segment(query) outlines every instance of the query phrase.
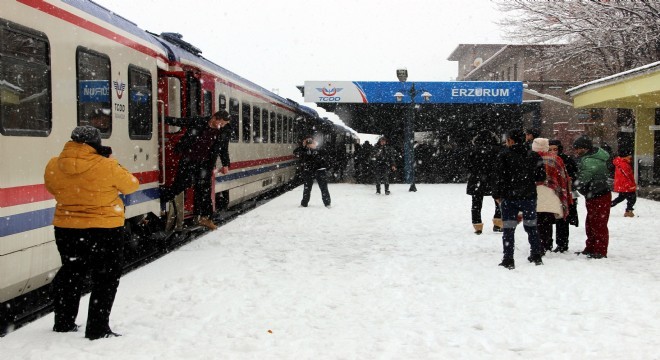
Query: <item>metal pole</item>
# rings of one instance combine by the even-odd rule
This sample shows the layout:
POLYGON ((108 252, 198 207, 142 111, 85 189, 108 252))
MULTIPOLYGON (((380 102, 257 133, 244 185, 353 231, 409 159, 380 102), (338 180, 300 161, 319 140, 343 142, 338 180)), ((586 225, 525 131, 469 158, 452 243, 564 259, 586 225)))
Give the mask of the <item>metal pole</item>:
POLYGON ((409 93, 411 99, 408 114, 406 118, 404 133, 404 152, 405 174, 405 180, 410 185, 409 192, 417 192, 415 184, 414 136, 415 99, 416 93, 414 82, 411 86, 409 93))

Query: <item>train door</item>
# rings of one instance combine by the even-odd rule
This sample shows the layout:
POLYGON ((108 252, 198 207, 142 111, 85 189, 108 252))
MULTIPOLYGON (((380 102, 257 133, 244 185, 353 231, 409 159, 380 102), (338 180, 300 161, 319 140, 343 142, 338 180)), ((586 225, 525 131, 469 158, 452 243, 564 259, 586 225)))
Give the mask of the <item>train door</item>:
MULTIPOLYGON (((158 84, 159 104, 159 139, 161 147, 160 156, 160 184, 165 187, 172 186, 176 176, 179 157, 173 149, 186 131, 182 128, 165 124, 164 116, 179 117, 191 117, 200 116, 201 104, 200 82, 191 72, 176 72, 160 71, 158 84)), ((178 195, 171 204, 164 209, 167 213, 167 228, 182 228, 184 219, 192 216, 194 190, 191 188, 178 195)))

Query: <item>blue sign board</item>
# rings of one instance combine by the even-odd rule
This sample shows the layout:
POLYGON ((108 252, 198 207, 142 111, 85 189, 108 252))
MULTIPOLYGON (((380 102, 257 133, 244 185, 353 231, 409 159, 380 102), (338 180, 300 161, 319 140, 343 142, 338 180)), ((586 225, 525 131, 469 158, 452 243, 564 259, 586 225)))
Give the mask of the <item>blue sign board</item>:
POLYGON ((109 80, 81 80, 78 82, 79 86, 78 93, 80 102, 86 103, 103 102, 108 103, 111 101, 110 96, 110 91, 109 80))
MULTIPOLYGON (((498 104, 522 104, 523 87, 522 82, 510 81, 450 81, 448 82, 414 82, 416 95, 414 99, 416 103, 446 103, 485 104, 489 103, 498 104), (427 102, 422 96, 423 92, 431 95, 427 102)), ((403 93, 402 103, 411 103, 410 92, 413 82, 382 82, 318 81, 305 81, 305 101, 319 103, 397 103, 395 93, 403 93)))

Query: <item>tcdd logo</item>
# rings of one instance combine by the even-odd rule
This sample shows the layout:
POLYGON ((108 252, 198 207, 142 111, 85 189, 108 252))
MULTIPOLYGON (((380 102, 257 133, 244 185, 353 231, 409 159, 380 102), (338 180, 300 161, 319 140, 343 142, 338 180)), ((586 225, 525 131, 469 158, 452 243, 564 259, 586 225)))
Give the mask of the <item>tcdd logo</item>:
POLYGON ((332 102, 333 101, 340 101, 341 97, 335 95, 339 92, 343 90, 343 88, 338 88, 332 87, 331 88, 332 84, 328 84, 328 87, 321 88, 317 88, 315 89, 323 94, 323 96, 319 96, 319 101, 323 102, 326 101, 332 102))

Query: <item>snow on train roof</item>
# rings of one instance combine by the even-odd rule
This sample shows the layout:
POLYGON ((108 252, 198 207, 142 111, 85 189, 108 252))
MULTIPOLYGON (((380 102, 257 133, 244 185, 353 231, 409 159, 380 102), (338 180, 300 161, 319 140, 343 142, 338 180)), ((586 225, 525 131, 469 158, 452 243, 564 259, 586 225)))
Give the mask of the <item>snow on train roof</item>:
POLYGON ((139 28, 136 24, 106 8, 90 0, 60 0, 64 3, 80 10, 105 22, 123 30, 139 38, 156 46, 164 52, 166 51, 162 44, 155 39, 147 32, 143 29, 139 28))
POLYGON ((152 34, 159 41, 169 49, 169 60, 180 62, 183 60, 203 66, 212 71, 244 85, 263 94, 275 99, 292 107, 296 108, 300 106, 297 102, 291 100, 280 96, 264 88, 259 85, 236 74, 224 68, 201 56, 201 50, 183 40, 181 34, 171 33, 160 33, 162 35, 152 34))
POLYGON ((287 105, 293 108, 297 108, 300 106, 297 102, 282 97, 216 64, 201 56, 201 50, 182 40, 181 35, 172 33, 164 33, 160 35, 154 34, 140 28, 136 24, 112 11, 90 0, 60 0, 64 3, 74 7, 90 15, 116 27, 150 43, 155 45, 164 52, 168 52, 168 57, 170 61, 179 61, 183 60, 198 64, 241 84, 251 89, 287 105))

